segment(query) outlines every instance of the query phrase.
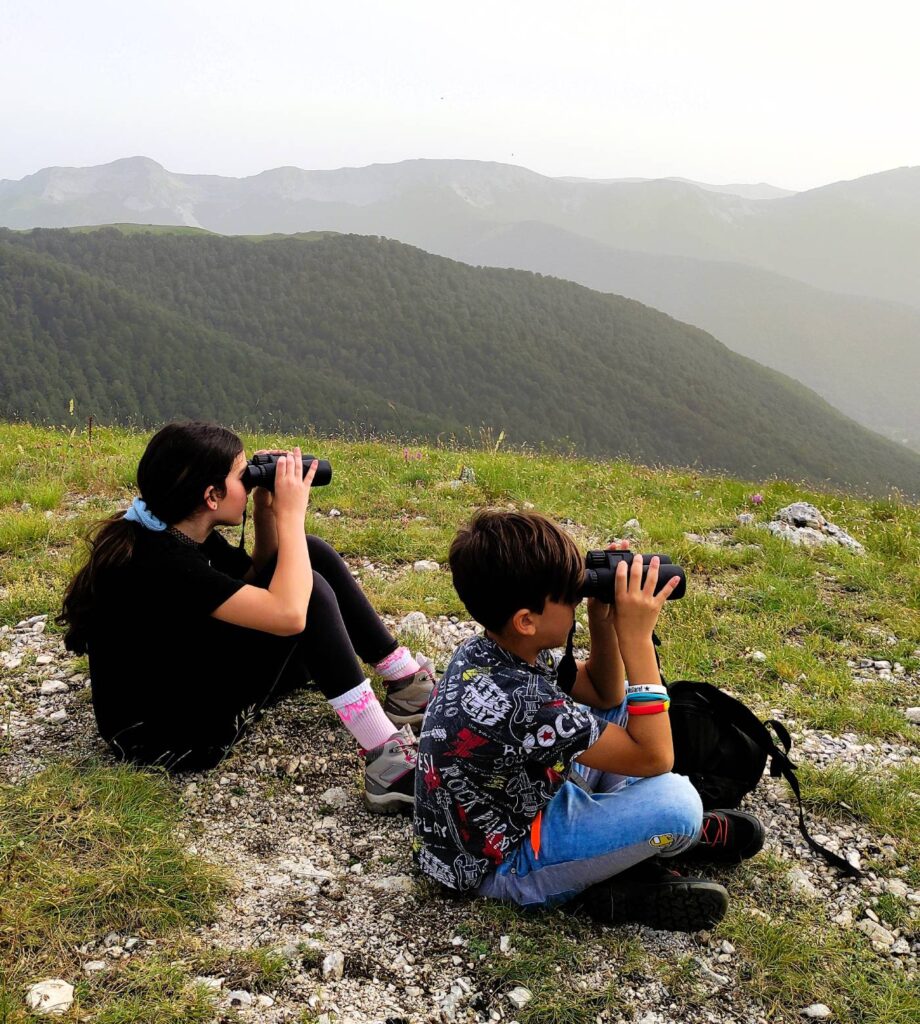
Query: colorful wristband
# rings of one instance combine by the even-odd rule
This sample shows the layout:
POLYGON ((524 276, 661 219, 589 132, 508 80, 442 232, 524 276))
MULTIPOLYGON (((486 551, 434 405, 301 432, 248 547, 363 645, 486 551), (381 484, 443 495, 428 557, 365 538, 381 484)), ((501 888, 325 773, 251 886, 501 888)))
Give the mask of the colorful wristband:
POLYGON ((660 702, 667 699, 666 695, 654 693, 638 693, 634 694, 628 694, 626 698, 627 704, 637 704, 647 702, 660 702))
POLYGON ((661 702, 637 704, 627 706, 627 711, 629 715, 649 715, 662 713, 668 709, 670 702, 661 702))
POLYGON ((638 693, 653 693, 667 695, 667 688, 662 684, 631 684, 626 687, 627 694, 638 693))

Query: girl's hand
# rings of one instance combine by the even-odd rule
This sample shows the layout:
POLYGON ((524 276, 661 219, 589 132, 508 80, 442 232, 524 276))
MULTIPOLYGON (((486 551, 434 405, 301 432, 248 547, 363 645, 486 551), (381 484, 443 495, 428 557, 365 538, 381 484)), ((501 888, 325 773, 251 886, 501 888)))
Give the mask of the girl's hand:
POLYGON ((641 554, 635 553, 630 567, 623 561, 617 567, 615 582, 615 603, 611 608, 615 627, 621 646, 626 643, 650 639, 662 607, 670 594, 679 584, 679 578, 674 577, 655 595, 659 572, 660 561, 657 556, 651 559, 644 586, 642 582, 643 562, 641 554))
POLYGON ((318 459, 312 462, 305 475, 302 475, 302 454, 299 446, 292 451, 288 451, 279 458, 276 469, 273 508, 277 518, 287 517, 296 518, 302 527, 308 505, 311 486, 318 466, 318 459))
MULTIPOLYGON (((259 511, 273 511, 273 496, 272 492, 261 486, 257 486, 252 489, 253 508, 254 512, 259 511)), ((271 450, 263 450, 255 451, 254 455, 282 455, 286 452, 277 449, 271 450)))

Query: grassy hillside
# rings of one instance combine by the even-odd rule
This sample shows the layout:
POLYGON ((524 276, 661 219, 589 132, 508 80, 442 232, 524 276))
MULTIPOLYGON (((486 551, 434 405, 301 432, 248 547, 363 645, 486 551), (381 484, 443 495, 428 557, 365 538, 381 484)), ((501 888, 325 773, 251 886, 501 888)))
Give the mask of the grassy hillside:
POLYGON ((920 457, 863 430, 798 384, 731 352, 705 333, 631 301, 521 272, 474 269, 381 239, 348 237, 252 241, 217 237, 122 233, 110 229, 84 233, 43 231, 0 234, 4 298, 0 305, 0 339, 8 367, 0 413, 58 420, 72 397, 80 415, 110 421, 152 422, 194 412, 234 422, 291 429, 307 424, 330 431, 344 424, 428 437, 483 427, 520 443, 571 447, 590 455, 622 455, 639 460, 804 478, 884 492, 892 484, 909 493, 920 491, 920 457), (229 360, 221 372, 220 351, 226 345, 229 360))
MULTIPOLYGON (((675 1019, 700 1022, 730 994, 733 1019, 792 1023, 810 1002, 828 1003, 837 1019, 859 1024, 912 1024, 920 1011, 915 975, 896 958, 874 949, 861 931, 835 921, 842 905, 861 921, 868 910, 912 944, 918 933, 917 908, 895 891, 920 888, 917 731, 903 716, 920 683, 920 519, 916 505, 813 493, 786 481, 738 480, 614 463, 440 447, 412 448, 276 435, 248 435, 247 449, 301 442, 333 460, 334 485, 314 491, 307 526, 345 552, 381 612, 465 616, 445 572, 413 573, 414 559, 444 560, 453 531, 483 503, 536 509, 566 521, 584 549, 620 534, 626 519, 639 518, 642 550, 667 552, 688 568, 689 595, 667 606, 661 625, 665 669, 671 677, 705 678, 730 688, 765 716, 778 709, 797 738, 795 751, 815 832, 863 836, 864 884, 838 883, 780 842, 794 833, 789 814, 778 817, 789 794, 765 780, 772 847, 738 873, 723 875, 732 895, 731 912, 711 938, 664 939, 655 933, 599 929, 560 915, 521 915, 503 907, 447 901, 417 881, 384 904, 419 960, 455 978, 457 948, 486 1008, 506 1008, 511 985, 526 984, 535 997, 517 1017, 523 1024, 585 1024, 622 1019, 660 997, 675 1019), (794 499, 810 500, 867 547, 863 558, 832 548, 809 553, 735 521, 739 511, 753 511, 758 522, 794 499), (885 683, 853 670, 860 658, 884 658, 905 668, 885 683), (858 761, 815 759, 809 751, 823 737, 858 753, 858 761), (790 870, 805 868, 818 888, 810 895, 795 885, 790 870), (715 547, 686 538, 686 533, 722 535, 730 543, 715 547), (731 979, 721 986, 702 973, 701 959, 731 979), (473 468, 476 480, 454 487, 462 464, 473 468), (499 952, 498 935, 510 936, 511 952, 499 952), (755 488, 764 496, 760 507, 748 501, 755 488)), ((237 947, 226 950, 194 925, 223 913, 224 922, 244 915, 245 902, 229 903, 233 884, 249 893, 246 877, 227 878, 232 855, 212 853, 211 833, 225 835, 230 848, 252 848, 251 865, 277 861, 268 840, 274 827, 286 842, 304 834, 329 845, 335 875, 359 885, 353 862, 371 874, 410 870, 403 825, 357 818, 355 848, 322 838, 330 812, 319 796, 332 779, 351 793, 357 783, 356 756, 319 705, 298 703, 260 727, 255 747, 193 785, 114 766, 108 759, 74 763, 91 732, 84 689, 68 705, 76 725, 70 745, 45 751, 54 727, 16 737, 0 733, 0 1022, 25 1024, 24 987, 44 977, 70 978, 78 984, 72 1019, 173 1024, 214 1019, 209 997, 193 978, 218 974, 253 992, 268 992, 305 1024, 318 1014, 306 998, 322 989, 341 1002, 351 990, 322 982, 318 968, 338 919, 362 912, 349 895, 295 896, 237 947), (113 931, 150 940, 140 953, 88 975, 79 948, 113 931), (328 733, 335 744, 324 769, 295 776, 283 764, 328 733), (252 832, 239 830, 247 799, 266 815, 252 832), (217 871, 201 859, 206 851, 224 866, 217 871)), ((0 424, 0 625, 56 610, 65 581, 79 557, 79 537, 92 521, 127 503, 145 436, 115 428, 68 432, 0 424)), ((58 667, 44 668, 30 654, 0 677, 0 724, 32 712, 39 679, 87 670, 54 649, 58 667)), ((393 1000, 407 1001, 401 979, 356 945, 345 949, 347 972, 367 995, 395 981, 393 1000)), ((423 1014, 437 1013, 434 982, 417 1004, 423 1014)), ((0 632, 0 657, 9 651, 14 632, 0 632)))

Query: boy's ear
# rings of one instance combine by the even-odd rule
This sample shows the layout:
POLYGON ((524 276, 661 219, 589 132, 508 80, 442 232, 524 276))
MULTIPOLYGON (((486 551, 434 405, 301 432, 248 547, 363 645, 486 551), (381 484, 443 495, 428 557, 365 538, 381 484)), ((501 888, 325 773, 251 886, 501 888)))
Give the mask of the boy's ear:
POLYGON ((533 614, 530 609, 523 608, 514 613, 509 621, 509 626, 513 633, 522 636, 533 636, 536 631, 536 622, 533 614))

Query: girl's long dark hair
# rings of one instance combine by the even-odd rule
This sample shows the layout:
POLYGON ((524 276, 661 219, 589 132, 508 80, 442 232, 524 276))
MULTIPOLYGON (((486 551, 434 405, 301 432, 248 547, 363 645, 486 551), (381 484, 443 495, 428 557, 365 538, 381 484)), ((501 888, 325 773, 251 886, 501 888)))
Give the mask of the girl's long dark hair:
MULTIPOLYGON (((240 438, 231 431, 214 423, 194 421, 170 423, 157 432, 150 440, 138 465, 137 480, 140 495, 150 512, 169 525, 185 520, 201 506, 206 489, 211 485, 222 494, 226 478, 243 447, 240 438)), ((132 557, 137 532, 144 527, 125 519, 122 511, 93 526, 87 538, 89 553, 87 561, 75 575, 66 589, 57 623, 67 627, 64 638, 67 649, 79 653, 87 653, 96 585, 100 574, 128 563, 132 557)))

